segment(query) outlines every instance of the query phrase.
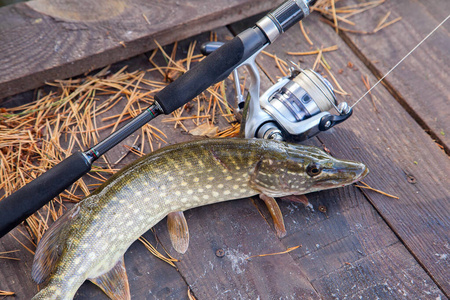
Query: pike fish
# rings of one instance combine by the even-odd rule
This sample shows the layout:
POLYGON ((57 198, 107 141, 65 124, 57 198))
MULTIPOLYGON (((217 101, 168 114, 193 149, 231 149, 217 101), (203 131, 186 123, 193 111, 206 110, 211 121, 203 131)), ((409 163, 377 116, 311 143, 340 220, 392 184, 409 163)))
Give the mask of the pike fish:
POLYGON ((32 299, 72 299, 85 280, 89 280, 100 287, 111 299, 130 299, 130 293, 123 255, 132 243, 167 215, 172 242, 177 251, 183 252, 187 250, 189 235, 186 222, 182 212, 192 208, 224 201, 260 195, 267 205, 274 219, 279 235, 283 235, 284 226, 281 213, 273 197, 290 197, 327 189, 341 187, 358 181, 369 172, 363 163, 336 159, 316 147, 291 144, 271 140, 251 139, 210 139, 167 146, 141 158, 114 175, 89 196, 77 204, 54 223, 45 234, 37 248, 32 269, 32 277, 38 284, 47 281, 46 286, 32 299))

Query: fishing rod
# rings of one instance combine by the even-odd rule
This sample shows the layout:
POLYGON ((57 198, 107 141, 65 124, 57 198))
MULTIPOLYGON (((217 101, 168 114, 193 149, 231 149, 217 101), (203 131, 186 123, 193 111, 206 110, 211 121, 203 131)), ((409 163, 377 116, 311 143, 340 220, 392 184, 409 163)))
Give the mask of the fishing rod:
POLYGON ((237 110, 242 112, 241 135, 247 138, 259 138, 292 141, 304 141, 348 119, 352 114, 354 107, 440 27, 450 18, 450 15, 437 26, 351 106, 344 102, 338 104, 331 84, 319 74, 310 69, 302 70, 293 63, 290 75, 281 79, 260 96, 260 77, 256 62, 256 56, 286 30, 309 14, 309 7, 317 1, 299 0, 288 0, 257 22, 255 26, 243 32, 227 43, 211 42, 202 46, 202 53, 208 56, 178 79, 155 95, 155 103, 127 124, 98 144, 84 152, 77 152, 0 202, 0 238, 60 193, 83 175, 90 171, 93 162, 132 133, 160 114, 169 114, 198 95, 211 85, 226 78, 232 73, 234 78, 237 103, 237 110), (251 78, 251 83, 245 100, 240 91, 239 77, 237 70, 241 67, 247 67, 251 78), (337 114, 329 113, 334 108, 337 114))
POLYGON ((91 170, 92 163, 113 147, 151 120, 161 114, 169 114, 197 96, 213 84, 227 78, 231 72, 265 46, 275 41, 277 37, 311 13, 309 7, 315 4, 316 0, 287 0, 258 21, 255 26, 244 31, 223 45, 175 81, 163 89, 154 96, 155 103, 120 129, 95 146, 84 152, 76 152, 43 174, 21 188, 0 202, 0 238, 2 237, 43 206, 82 176, 91 170))

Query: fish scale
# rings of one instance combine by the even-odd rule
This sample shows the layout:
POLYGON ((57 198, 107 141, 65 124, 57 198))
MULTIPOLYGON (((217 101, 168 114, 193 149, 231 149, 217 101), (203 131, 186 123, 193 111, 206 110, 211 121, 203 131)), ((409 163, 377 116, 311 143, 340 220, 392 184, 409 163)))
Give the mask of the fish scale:
POLYGON ((72 299, 81 284, 87 279, 92 280, 104 290, 108 288, 111 270, 125 275, 113 275, 114 283, 121 285, 128 285, 122 259, 129 246, 144 233, 170 213, 219 202, 262 194, 271 197, 279 197, 336 187, 351 183, 368 173, 366 167, 360 163, 337 160, 315 147, 288 144, 282 142, 254 139, 213 139, 173 145, 163 148, 136 161, 113 176, 88 197, 76 205, 51 227, 39 244, 33 266, 32 275, 36 282, 41 282, 51 275, 46 287, 32 299, 72 299), (321 176, 311 176, 306 173, 311 164, 324 166, 322 172, 324 176, 334 176, 334 182, 329 186, 314 187, 321 176))

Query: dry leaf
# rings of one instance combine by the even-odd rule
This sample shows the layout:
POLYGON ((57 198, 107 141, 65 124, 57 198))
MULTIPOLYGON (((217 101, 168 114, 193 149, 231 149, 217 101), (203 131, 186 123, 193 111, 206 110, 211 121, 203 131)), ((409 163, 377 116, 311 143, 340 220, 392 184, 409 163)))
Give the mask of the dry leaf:
POLYGON ((214 125, 207 123, 205 123, 189 131, 190 134, 196 136, 202 136, 213 137, 217 134, 218 130, 218 127, 214 125))

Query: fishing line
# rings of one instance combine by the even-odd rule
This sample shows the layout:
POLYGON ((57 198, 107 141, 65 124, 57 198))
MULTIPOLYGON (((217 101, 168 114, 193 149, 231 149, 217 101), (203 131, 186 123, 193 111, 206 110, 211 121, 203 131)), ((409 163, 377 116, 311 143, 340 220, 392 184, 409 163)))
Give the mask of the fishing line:
POLYGON ((379 80, 366 92, 351 106, 351 109, 357 104, 368 94, 395 69, 399 65, 410 55, 438 29, 450 18, 450 15, 449 15, 423 39, 407 54, 393 67, 379 80))

